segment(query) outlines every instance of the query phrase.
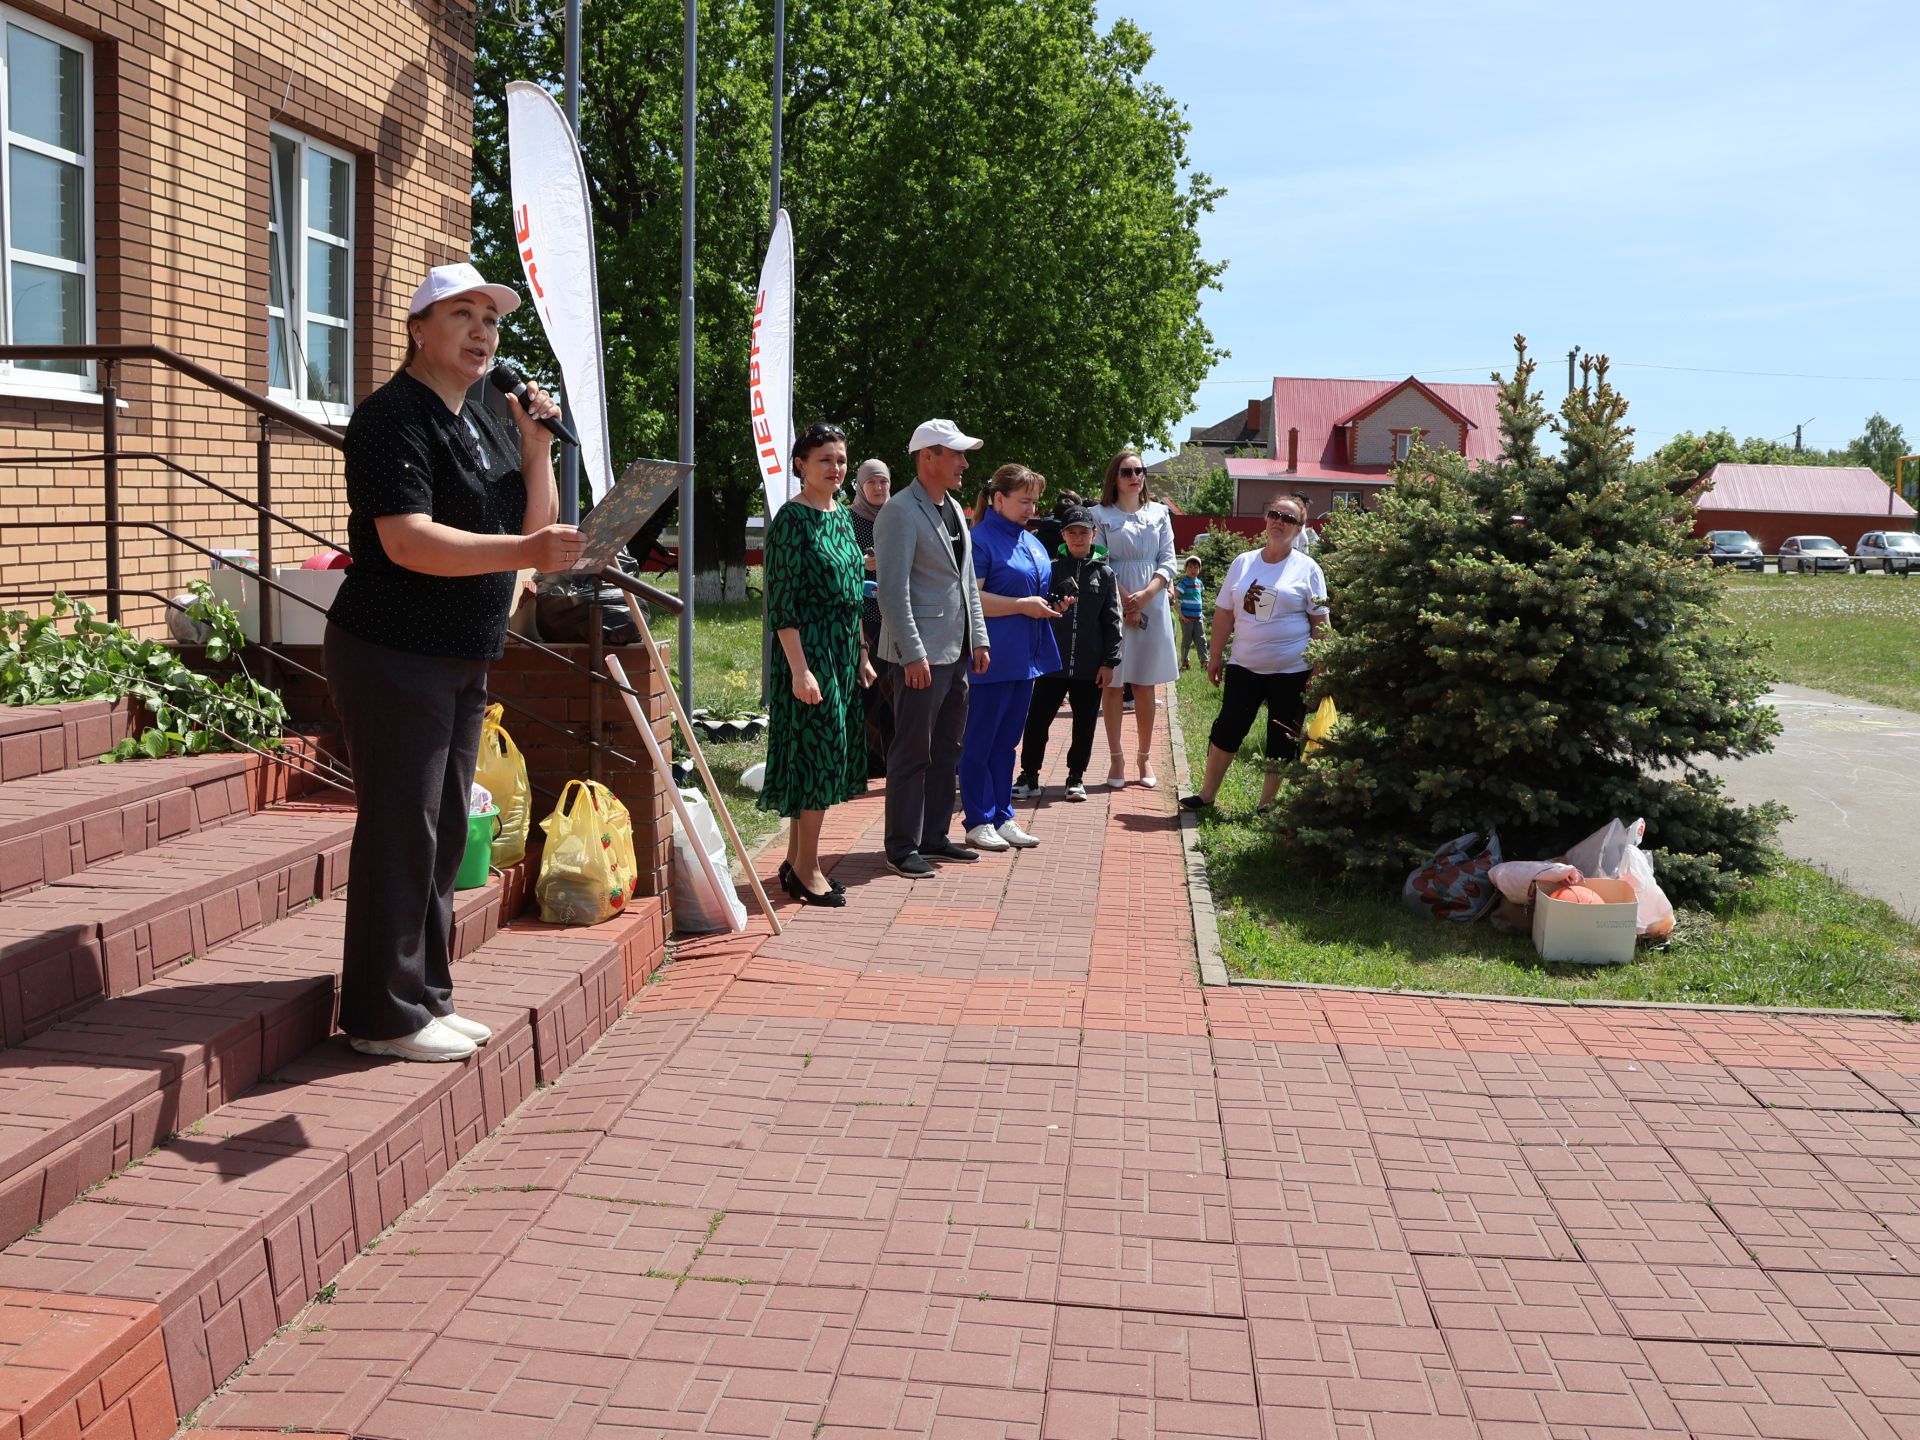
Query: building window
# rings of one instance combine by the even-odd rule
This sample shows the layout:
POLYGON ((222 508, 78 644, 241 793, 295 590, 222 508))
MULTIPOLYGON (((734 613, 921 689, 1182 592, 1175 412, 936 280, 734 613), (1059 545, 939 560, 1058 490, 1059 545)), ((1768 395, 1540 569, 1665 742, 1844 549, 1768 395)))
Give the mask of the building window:
MULTIPOLYGON (((5 340, 15 344, 87 344, 94 338, 91 49, 86 43, 0 6, 5 46, 0 65, 0 105, 4 110, 4 160, 0 164, 5 260, 1 276, 5 340)), ((0 363, 10 388, 93 389, 93 366, 87 361, 48 361, 0 363)))
POLYGON ((350 156, 292 131, 273 130, 269 217, 268 389, 271 394, 315 407, 329 418, 341 418, 351 405, 354 162, 350 156))
POLYGON ((1363 493, 1356 490, 1336 490, 1332 491, 1332 505, 1334 510, 1357 510, 1363 507, 1363 493))
POLYGON ((1396 429, 1392 431, 1393 443, 1393 458, 1395 463, 1403 461, 1408 457, 1417 432, 1396 429))

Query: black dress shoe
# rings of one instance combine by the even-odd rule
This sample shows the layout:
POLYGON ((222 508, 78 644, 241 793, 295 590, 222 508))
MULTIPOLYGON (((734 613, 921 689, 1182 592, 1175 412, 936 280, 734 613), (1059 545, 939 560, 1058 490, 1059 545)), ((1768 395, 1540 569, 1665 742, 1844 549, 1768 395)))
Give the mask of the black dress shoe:
MULTIPOLYGON (((787 877, 793 873, 790 862, 782 861, 779 870, 780 882, 784 888, 787 882, 787 877)), ((844 894, 847 888, 845 884, 829 876, 827 881, 833 893, 844 894)))
POLYGON ((892 870, 901 875, 911 879, 930 878, 936 873, 935 869, 918 851, 908 851, 900 856, 887 856, 887 863, 892 870))
POLYGON ((974 851, 963 847, 948 839, 944 838, 935 844, 922 846, 919 853, 929 860, 945 862, 974 863, 979 861, 980 855, 974 851))
POLYGON ((832 889, 817 893, 810 890, 789 866, 781 877, 781 882, 788 895, 804 905, 831 908, 844 908, 847 903, 844 894, 832 889))

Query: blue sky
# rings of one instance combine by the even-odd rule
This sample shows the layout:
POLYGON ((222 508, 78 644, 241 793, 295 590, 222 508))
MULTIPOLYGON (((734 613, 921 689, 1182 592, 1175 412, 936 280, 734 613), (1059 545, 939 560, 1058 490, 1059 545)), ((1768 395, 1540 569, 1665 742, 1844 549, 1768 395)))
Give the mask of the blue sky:
POLYGON ((1563 394, 1569 347, 1609 354, 1643 447, 1687 428, 1781 437, 1805 420, 1808 446, 1844 446, 1877 409, 1920 443, 1920 126, 1913 69, 1920 19, 1914 0, 1619 0, 1576 6, 1506 0, 1097 0, 1103 23, 1125 15, 1153 35, 1157 53, 1146 74, 1187 106, 1192 161, 1229 192, 1202 226, 1206 254, 1231 263, 1204 316, 1226 350, 1181 427, 1227 416, 1282 374, 1478 381, 1509 360, 1512 334, 1528 335, 1551 404, 1563 394))

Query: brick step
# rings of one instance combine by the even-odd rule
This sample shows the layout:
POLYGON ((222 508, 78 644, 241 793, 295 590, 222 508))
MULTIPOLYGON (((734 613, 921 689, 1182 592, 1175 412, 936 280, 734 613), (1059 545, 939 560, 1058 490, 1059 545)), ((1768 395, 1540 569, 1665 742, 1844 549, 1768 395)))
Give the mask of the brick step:
POLYGON ((14 1046, 103 998, 130 992, 195 956, 207 956, 225 942, 278 921, 311 900, 333 897, 343 889, 355 813, 348 806, 320 801, 298 801, 209 829, 193 832, 67 877, 0 904, 0 1039, 14 1046))
MULTIPOLYGON (((314 783, 280 762, 248 752, 85 766, 0 784, 0 900, 8 900, 114 859, 145 851, 165 841, 225 824, 316 788, 314 783)), ((313 755, 319 742, 309 737, 289 737, 284 752, 294 762, 313 755)))
MULTIPOLYGON (((233 1099, 282 1064, 324 1040, 332 1032, 345 903, 329 899, 158 977, 130 993, 102 1000, 15 1047, 0 1052, 0 1244, 11 1241, 54 1216, 86 1189, 233 1099)), ((476 951, 499 928, 504 884, 497 875, 486 887, 456 893, 455 958, 476 951)))
POLYGON ((133 701, 83 700, 43 706, 0 706, 0 782, 10 782, 91 764, 130 734, 133 701))
MULTIPOLYGON (((578 931, 514 922, 462 961, 455 975, 462 1011, 494 1027, 493 1042, 463 1064, 424 1066, 359 1057, 338 1035, 288 1051, 290 1029, 262 1045, 255 1083, 189 1122, 166 1144, 128 1165, 0 1253, 0 1305, 11 1292, 43 1292, 60 1298, 40 1303, 150 1305, 160 1329, 174 1415, 186 1416, 472 1148, 533 1092, 585 1052, 637 991, 664 950, 660 905, 645 899, 613 923, 578 931)), ((312 971, 311 960, 289 945, 279 966, 257 965, 256 991, 312 971)), ((297 917, 223 953, 267 943, 300 922, 297 917)), ((75 1388, 94 1383, 75 1366, 75 1388)))

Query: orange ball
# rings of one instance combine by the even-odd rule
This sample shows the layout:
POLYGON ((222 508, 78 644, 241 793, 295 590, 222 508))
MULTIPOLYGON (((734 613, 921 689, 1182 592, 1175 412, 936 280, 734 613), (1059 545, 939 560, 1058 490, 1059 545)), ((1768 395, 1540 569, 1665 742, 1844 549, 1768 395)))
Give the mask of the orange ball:
POLYGON ((1549 896, 1559 901, 1580 904, 1602 904, 1607 903, 1598 893, 1583 885, 1563 884, 1546 891, 1549 896))

